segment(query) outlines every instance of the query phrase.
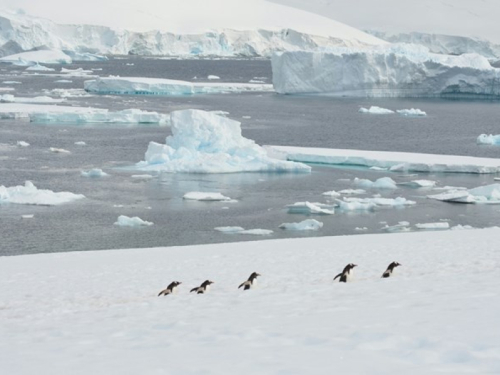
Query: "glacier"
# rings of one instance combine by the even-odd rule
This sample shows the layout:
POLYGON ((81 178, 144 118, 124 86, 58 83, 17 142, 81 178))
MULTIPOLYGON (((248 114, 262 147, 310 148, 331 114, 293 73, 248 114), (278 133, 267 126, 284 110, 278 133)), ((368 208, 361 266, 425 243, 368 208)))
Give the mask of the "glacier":
POLYGON ((272 84, 233 83, 195 83, 187 81, 154 78, 138 77, 100 77, 94 80, 89 80, 84 82, 84 87, 87 92, 98 94, 145 95, 188 95, 199 94, 222 93, 237 93, 247 91, 273 91, 272 84))
POLYGON ((306 163, 313 163, 339 165, 363 166, 369 168, 374 166, 388 169, 394 172, 406 172, 408 171, 419 172, 474 173, 483 174, 494 174, 500 172, 500 159, 452 155, 444 155, 400 152, 374 151, 343 149, 309 148, 303 147, 281 146, 268 146, 265 147, 269 155, 275 158, 306 163))
POLYGON ((479 135, 476 142, 478 143, 476 144, 493 145, 500 145, 500 135, 495 135, 489 134, 491 135, 484 134, 480 134, 482 135, 479 135))
POLYGON ((136 164, 135 169, 146 171, 196 173, 224 173, 247 172, 310 172, 311 168, 305 164, 275 159, 268 156, 265 150, 253 141, 242 136, 241 131, 241 123, 206 111, 190 109, 171 112, 170 121, 172 135, 167 137, 164 145, 151 141, 145 154, 145 160, 136 164))
POLYGON ((85 196, 80 194, 76 194, 69 192, 56 192, 44 189, 39 189, 30 181, 26 181, 24 185, 10 187, 0 186, 0 204, 5 203, 9 203, 31 205, 53 206, 62 204, 85 198, 85 196))
MULTIPOLYGON (((143 55, 186 56, 269 57, 276 51, 299 50, 330 46, 357 46, 385 44, 382 40, 336 21, 287 7, 275 5, 265 1, 219 0, 221 9, 231 9, 231 17, 213 17, 214 12, 202 13, 202 9, 208 5, 198 1, 189 9, 188 4, 193 1, 184 1, 182 6, 169 7, 167 3, 154 3, 155 10, 164 6, 162 14, 157 11, 153 17, 139 8, 133 12, 131 7, 110 7, 100 1, 94 0, 94 6, 100 12, 88 12, 89 2, 72 4, 72 8, 83 6, 82 13, 58 11, 47 12, 48 6, 41 7, 44 18, 35 17, 18 11, 0 10, 0 46, 4 46, 5 51, 15 53, 43 46, 51 49, 63 51, 68 59, 97 61, 100 55, 143 55), (64 13, 65 17, 54 22, 50 20, 64 13), (83 16, 74 22, 67 21, 76 16, 83 16), (140 24, 139 28, 130 30, 136 22, 140 24), (176 31, 175 24, 184 26, 176 31), (94 15, 99 19, 91 22, 94 15), (163 18, 169 18, 162 22, 158 22, 163 18), (194 17, 198 22, 190 22, 194 17), (119 16, 125 13, 129 16, 119 16)), ((35 10, 36 4, 32 4, 31 11, 35 10)))
POLYGON ((486 58, 477 54, 468 54, 453 56, 433 54, 426 47, 411 45, 389 45, 362 49, 358 48, 332 48, 322 52, 300 51, 277 53, 272 56, 273 86, 279 94, 320 94, 334 96, 363 97, 438 97, 461 98, 500 98, 500 69, 492 67, 486 58))

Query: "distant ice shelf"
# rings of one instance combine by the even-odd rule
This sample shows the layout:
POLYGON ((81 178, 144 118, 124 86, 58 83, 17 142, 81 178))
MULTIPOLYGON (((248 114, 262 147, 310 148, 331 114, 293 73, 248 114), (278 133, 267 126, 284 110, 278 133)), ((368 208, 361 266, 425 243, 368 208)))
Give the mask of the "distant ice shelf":
POLYGON ((391 171, 399 172, 403 171, 465 173, 492 174, 500 172, 500 159, 488 158, 482 158, 466 156, 444 155, 397 152, 372 151, 341 149, 310 148, 283 146, 265 146, 269 155, 285 160, 294 161, 305 163, 313 163, 339 165, 346 165, 370 167, 376 166, 377 167, 387 168, 391 171))
POLYGON ((154 78, 138 77, 102 77, 94 80, 84 81, 84 87, 87 92, 101 94, 144 95, 175 95, 177 96, 184 95, 222 93, 230 93, 250 91, 273 91, 272 84, 236 83, 212 82, 203 83, 175 80, 154 78))
POLYGON ((456 56, 433 54, 425 47, 413 45, 390 45, 363 49, 357 48, 333 48, 323 51, 294 51, 274 54, 272 60, 273 82, 276 92, 283 94, 318 94, 334 96, 363 97, 413 97, 500 98, 500 69, 492 67, 486 58, 477 54, 467 54, 456 56))

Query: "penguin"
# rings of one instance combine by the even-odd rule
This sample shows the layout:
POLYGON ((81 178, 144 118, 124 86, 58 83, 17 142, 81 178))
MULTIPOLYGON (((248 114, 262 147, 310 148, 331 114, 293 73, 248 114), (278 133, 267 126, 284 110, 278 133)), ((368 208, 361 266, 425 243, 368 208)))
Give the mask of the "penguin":
POLYGON ((161 291, 158 295, 159 296, 163 295, 165 296, 171 294, 173 294, 176 290, 176 288, 183 282, 174 281, 173 282, 169 284, 167 288, 161 291))
POLYGON ((199 287, 192 288, 190 292, 195 292, 198 294, 202 294, 206 293, 209 289, 211 284, 215 283, 214 282, 209 280, 205 280, 199 287))
POLYGON ((253 272, 248 279, 248 280, 239 285, 238 289, 242 287, 244 287, 243 291, 244 290, 248 290, 252 288, 255 284, 256 282, 256 278, 261 275, 255 272, 253 272))
POLYGON ((390 277, 393 273, 395 268, 402 265, 397 262, 392 262, 392 264, 391 262, 384 273, 383 272, 382 278, 386 278, 390 277))
POLYGON ((350 264, 346 265, 341 274, 340 272, 333 280, 334 281, 338 278, 339 278, 339 282, 344 282, 350 281, 353 275, 353 268, 358 266, 352 263, 348 263, 350 264))

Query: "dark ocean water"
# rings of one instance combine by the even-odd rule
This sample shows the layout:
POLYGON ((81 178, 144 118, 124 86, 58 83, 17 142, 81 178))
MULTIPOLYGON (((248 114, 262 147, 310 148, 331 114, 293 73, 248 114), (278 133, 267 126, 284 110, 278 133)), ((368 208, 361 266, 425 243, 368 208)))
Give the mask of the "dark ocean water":
MULTIPOLYGON (((494 182, 492 175, 422 174, 414 176, 352 168, 337 168, 314 165, 312 173, 299 175, 247 173, 216 175, 182 174, 164 174, 159 178, 138 182, 129 176, 138 173, 121 168, 143 160, 149 141, 163 142, 170 133, 168 128, 152 126, 116 126, 60 124, 34 124, 22 121, 0 120, 0 185, 13 186, 30 179, 39 188, 84 194, 87 199, 55 207, 47 207, 6 204, 0 205, 0 255, 10 255, 49 252, 183 245, 274 238, 379 233, 385 221, 391 225, 405 219, 412 224, 448 220, 450 225, 465 224, 480 227, 500 225, 500 206, 454 205, 425 199, 432 191, 401 187, 393 192, 371 191, 386 197, 402 196, 417 201, 417 206, 400 209, 383 209, 366 213, 341 213, 330 216, 313 217, 325 223, 321 231, 309 233, 284 231, 278 228, 281 223, 303 221, 307 216, 286 213, 284 206, 298 201, 325 202, 321 192, 355 187, 347 180, 357 177, 375 179, 387 175, 399 182, 415 179, 433 179, 441 185, 473 187, 494 182), (184 201, 182 197, 187 191, 218 191, 239 201, 234 203, 184 201), (228 235, 214 231, 213 227, 229 225, 275 230, 271 236, 228 235), (112 225, 121 214, 155 222, 151 227, 123 228, 112 225), (99 167, 111 175, 106 178, 92 179, 80 177, 80 171, 99 167), (47 151, 49 147, 69 149, 71 154, 54 154, 47 151), (21 140, 31 143, 27 148, 9 147, 21 140), (34 214, 34 219, 21 219, 24 214, 34 214), (87 146, 75 146, 75 141, 85 141, 87 146), (365 231, 356 231, 356 227, 367 227, 365 231)), ((175 97, 143 96, 96 96, 68 99, 67 105, 100 107, 112 110, 135 108, 167 113, 173 110, 191 108, 228 111, 228 117, 242 122, 243 135, 261 144, 267 144, 465 155, 500 158, 500 147, 477 146, 475 140, 480 133, 500 133, 500 102, 405 99, 339 99, 314 96, 280 96, 273 93, 245 93, 175 97), (429 114, 424 118, 404 118, 397 115, 379 116, 358 113, 359 107, 371 105, 393 109, 420 108, 429 114)), ((73 64, 69 68, 99 69, 94 74, 151 77, 206 81, 208 75, 216 75, 226 82, 247 82, 256 77, 270 83, 272 75, 269 60, 172 60, 125 58, 101 62, 73 64)), ((67 78, 42 75, 25 75, 24 68, 0 66, 0 81, 19 81, 23 84, 0 84, 0 87, 13 87, 15 96, 38 96, 55 88, 81 89, 86 78, 76 77, 67 78), (73 81, 69 83, 54 82, 63 78, 73 81)))

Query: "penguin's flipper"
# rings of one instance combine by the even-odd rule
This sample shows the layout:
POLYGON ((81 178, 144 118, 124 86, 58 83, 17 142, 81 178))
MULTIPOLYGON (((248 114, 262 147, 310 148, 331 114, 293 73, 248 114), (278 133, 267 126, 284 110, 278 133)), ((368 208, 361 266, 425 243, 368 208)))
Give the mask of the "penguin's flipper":
POLYGON ((167 289, 163 290, 157 295, 160 296, 163 294, 167 295, 166 294, 167 289))
POLYGON ((339 273, 338 275, 334 277, 333 281, 335 281, 335 280, 343 275, 343 273, 339 273))
POLYGON ((198 291, 199 287, 196 287, 192 289, 191 288, 190 293, 193 292, 198 291))
POLYGON ((245 282, 241 284, 240 284, 238 288, 238 289, 244 286, 246 282, 245 282))

